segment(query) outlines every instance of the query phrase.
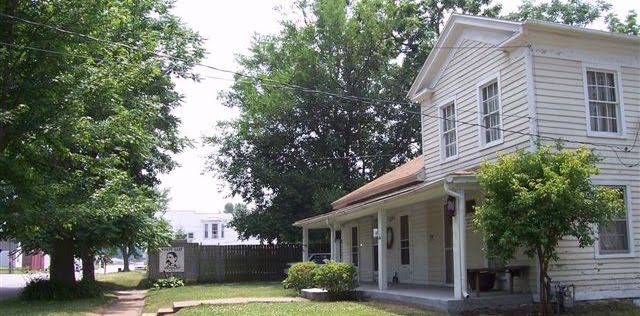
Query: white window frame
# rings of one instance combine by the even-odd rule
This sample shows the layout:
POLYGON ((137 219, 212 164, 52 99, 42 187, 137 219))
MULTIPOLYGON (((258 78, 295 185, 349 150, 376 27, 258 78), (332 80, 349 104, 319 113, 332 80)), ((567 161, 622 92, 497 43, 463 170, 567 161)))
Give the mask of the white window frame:
POLYGON ((503 127, 504 122, 502 101, 501 96, 501 82, 499 73, 495 73, 480 80, 476 86, 477 98, 478 123, 479 139, 480 148, 483 149, 495 146, 503 143, 504 141, 505 135, 503 127), (497 127, 500 133, 500 138, 491 142, 487 142, 485 134, 485 130, 483 119, 484 114, 482 105, 483 101, 482 96, 482 89, 495 82, 497 86, 498 116, 499 115, 500 122, 497 127))
POLYGON ((582 68, 584 100, 585 108, 586 131, 588 136, 594 137, 617 138, 624 138, 626 134, 624 109, 624 105, 621 76, 621 71, 619 67, 594 64, 583 63, 582 68), (618 132, 610 132, 592 131, 591 124, 591 119, 588 88, 588 79, 587 72, 590 71, 612 73, 614 74, 614 79, 616 96, 618 103, 617 112, 618 132))
POLYGON ((207 239, 209 238, 209 223, 204 223, 204 238, 207 239))
POLYGON ((596 235, 597 239, 595 243, 595 257, 600 259, 613 258, 626 258, 635 257, 634 241, 634 237, 632 217, 633 213, 631 195, 631 185, 628 183, 621 183, 620 181, 612 180, 601 180, 599 181, 594 181, 594 184, 601 186, 616 188, 621 188, 624 190, 625 198, 627 233, 627 240, 629 251, 625 253, 609 253, 601 254, 600 251, 599 230, 596 226, 596 235))
POLYGON ((458 159, 459 155, 459 138, 458 115, 458 111, 456 102, 455 98, 449 98, 444 100, 443 100, 442 104, 438 106, 439 128, 440 157, 441 162, 451 161, 458 159), (456 154, 448 157, 446 155, 446 144, 444 136, 445 118, 442 112, 444 108, 449 106, 453 106, 454 112, 454 118, 453 116, 455 126, 454 130, 456 137, 455 146, 456 150, 456 154))
POLYGON ((194 238, 194 234, 193 232, 189 232, 188 234, 187 232, 187 237, 188 239, 192 239, 194 238))

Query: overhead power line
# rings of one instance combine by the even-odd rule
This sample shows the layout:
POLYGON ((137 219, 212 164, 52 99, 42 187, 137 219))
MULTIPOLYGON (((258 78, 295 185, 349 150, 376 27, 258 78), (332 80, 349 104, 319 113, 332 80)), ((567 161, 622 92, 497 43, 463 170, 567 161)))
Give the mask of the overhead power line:
MULTIPOLYGON (((57 26, 36 22, 0 12, 0 16, 9 18, 32 25, 48 28, 63 33, 111 45, 114 45, 137 51, 146 53, 159 58, 168 59, 192 64, 201 67, 224 73, 232 74, 236 76, 254 80, 262 85, 276 87, 285 88, 310 93, 321 94, 345 100, 377 105, 382 104, 415 107, 420 105, 403 101, 388 100, 340 94, 332 92, 315 89, 288 83, 268 78, 262 78, 246 74, 239 72, 201 63, 195 63, 186 59, 170 55, 148 50, 122 43, 98 38, 85 34, 66 30, 57 26)), ((491 128, 503 132, 553 141, 607 148, 614 152, 622 164, 626 166, 635 166, 640 165, 640 163, 631 165, 623 163, 617 152, 630 152, 631 150, 627 148, 621 150, 614 145, 601 143, 574 140, 536 134, 515 130, 495 127, 497 128, 491 128)), ((95 58, 90 56, 39 48, 30 46, 18 45, 12 43, 0 42, 0 45, 17 48, 26 49, 47 53, 83 58, 95 58)), ((427 114, 422 111, 414 111, 405 109, 398 107, 394 107, 396 110, 410 114, 418 115, 441 120, 453 121, 465 125, 486 128, 483 124, 449 119, 436 115, 427 114)), ((488 46, 439 46, 433 47, 433 49, 494 49, 498 47, 491 45, 488 46)), ((509 115, 502 114, 503 117, 519 117, 532 119, 528 116, 509 115)), ((528 45, 522 45, 520 46, 508 46, 511 47, 531 47, 528 45)), ((636 143, 638 136, 636 132, 636 140, 631 148, 635 148, 636 143)), ((212 77, 212 79, 217 79, 228 80, 219 77, 212 77)), ((477 111, 467 111, 460 111, 478 113, 477 111)), ((343 159, 338 157, 327 157, 332 158, 343 159)))

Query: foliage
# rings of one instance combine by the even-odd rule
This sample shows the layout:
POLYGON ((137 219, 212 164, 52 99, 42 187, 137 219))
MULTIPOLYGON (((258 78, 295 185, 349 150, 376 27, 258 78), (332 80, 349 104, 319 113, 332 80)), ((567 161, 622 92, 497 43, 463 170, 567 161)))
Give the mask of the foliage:
POLYGON ((592 3, 588 0, 571 0, 567 1, 555 0, 538 4, 534 1, 530 0, 524 0, 516 12, 509 13, 505 18, 521 21, 528 19, 532 19, 584 27, 601 17, 601 15, 611 9, 611 4, 601 0, 592 3))
POLYGON ((608 24, 608 28, 611 32, 615 32, 627 34, 632 35, 638 35, 640 31, 640 27, 637 20, 638 16, 636 10, 630 10, 624 22, 620 20, 618 16, 612 13, 606 16, 605 20, 608 24))
POLYGON ((282 282, 284 287, 288 289, 293 289, 300 293, 302 289, 311 288, 316 287, 314 281, 316 269, 318 268, 318 264, 311 262, 307 261, 294 264, 289 268, 287 278, 282 282))
POLYGON ((329 295, 334 298, 340 298, 344 297, 351 291, 358 287, 357 272, 356 268, 351 264, 343 262, 338 262, 327 260, 325 264, 319 265, 315 271, 314 281, 317 286, 326 290, 329 295))
POLYGON ((591 183, 591 177, 599 172, 596 166, 597 156, 590 150, 582 147, 574 150, 563 149, 559 143, 555 149, 550 146, 544 146, 533 152, 521 150, 509 155, 500 156, 495 162, 482 164, 477 177, 486 197, 484 203, 477 208, 474 224, 485 236, 485 245, 488 256, 501 259, 506 262, 514 258, 517 250, 522 249, 529 258, 538 257, 543 302, 549 302, 546 290, 549 283, 548 270, 550 262, 558 259, 557 247, 560 240, 566 237, 574 237, 581 248, 594 245, 594 228, 605 224, 624 209, 618 193, 613 189, 596 186, 591 183))
POLYGON ((178 227, 173 233, 173 239, 178 239, 176 240, 185 239, 187 238, 187 234, 186 233, 182 227, 178 227))
POLYGON ((245 238, 253 236, 265 241, 296 242, 300 240, 300 230, 291 225, 293 221, 331 210, 330 203, 344 194, 385 173, 418 154, 421 140, 419 115, 405 111, 412 107, 402 103, 414 77, 429 53, 446 14, 453 12, 493 15, 500 7, 489 7, 490 0, 454 1, 373 0, 355 1, 316 0, 296 2, 297 10, 292 16, 301 17, 302 21, 284 20, 280 33, 255 37, 249 54, 239 57, 242 73, 259 79, 236 76, 232 88, 220 96, 225 105, 239 110, 240 118, 220 123, 215 135, 206 140, 216 150, 209 158, 209 168, 229 184, 233 195, 238 195, 248 204, 254 206, 251 211, 238 212, 230 224, 245 238), (398 102, 375 102, 370 99, 398 100, 398 102), (317 93, 313 90, 327 91, 331 94, 317 93))
POLYGON ((171 276, 171 277, 159 279, 155 282, 154 283, 152 289, 157 289, 182 287, 186 285, 183 279, 177 277, 171 276))
POLYGON ((237 214, 247 214, 249 211, 246 204, 242 203, 235 203, 237 204, 230 203, 226 203, 224 206, 224 213, 232 214, 236 215, 237 214))
POLYGON ((0 77, 0 239, 13 238, 20 240, 25 250, 42 249, 52 255, 52 279, 73 284, 73 254, 89 258, 101 247, 135 244, 156 247, 168 234, 168 226, 153 215, 163 208, 163 194, 156 189, 159 174, 175 167, 170 154, 180 151, 187 142, 177 134, 179 121, 170 111, 181 103, 170 76, 196 78, 189 70, 202 56, 201 40, 197 34, 185 27, 169 12, 171 0, 122 1, 110 0, 91 3, 84 1, 23 1, 11 0, 0 3, 0 42, 11 44, 0 46, 0 61, 4 64, 0 77), (101 39, 97 40, 60 31, 57 27, 101 39), (156 52, 177 56, 179 60, 157 57, 156 52))
POLYGON ((28 282, 21 294, 21 298, 24 300, 69 300, 85 298, 94 298, 101 297, 103 293, 103 288, 99 283, 92 281, 81 281, 75 284, 69 285, 44 278, 34 278, 28 282))

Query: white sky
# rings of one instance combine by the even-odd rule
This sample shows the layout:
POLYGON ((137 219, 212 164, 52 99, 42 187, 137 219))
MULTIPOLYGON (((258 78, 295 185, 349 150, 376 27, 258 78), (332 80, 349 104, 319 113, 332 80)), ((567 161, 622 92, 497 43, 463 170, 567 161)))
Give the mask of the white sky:
MULTIPOLYGON (((182 119, 181 134, 193 140, 194 147, 174 157, 181 166, 170 173, 161 176, 162 187, 170 190, 169 195, 171 199, 169 210, 194 210, 206 212, 220 212, 226 202, 242 202, 238 197, 231 199, 223 182, 215 178, 213 173, 203 174, 205 167, 205 158, 211 149, 202 147, 201 139, 202 135, 212 135, 214 126, 217 121, 229 119, 238 115, 237 111, 224 107, 218 99, 218 93, 229 89, 231 82, 226 80, 204 79, 199 83, 185 80, 175 80, 177 91, 184 96, 183 105, 173 112, 182 119)), ((202 63, 230 70, 239 70, 234 56, 247 53, 253 33, 272 34, 278 31, 281 14, 273 8, 280 6, 286 12, 290 11, 291 0, 178 0, 175 5, 174 13, 182 18, 183 22, 206 38, 205 46, 208 53, 202 63)), ((640 2, 629 0, 609 1, 618 15, 625 16, 629 10, 634 9, 640 12, 640 2)), ((196 68, 200 75, 231 78, 231 75, 201 68, 196 68)), ((504 4, 503 13, 515 11, 520 1, 508 1, 493 1, 504 4)), ((593 27, 604 28, 604 21, 593 27)))

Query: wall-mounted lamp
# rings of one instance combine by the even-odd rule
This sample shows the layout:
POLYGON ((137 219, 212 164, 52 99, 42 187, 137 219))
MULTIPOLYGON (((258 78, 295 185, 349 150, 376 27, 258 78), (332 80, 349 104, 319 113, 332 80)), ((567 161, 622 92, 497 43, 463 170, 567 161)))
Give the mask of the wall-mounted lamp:
POLYGON ((455 206, 456 198, 452 196, 448 196, 447 199, 446 205, 447 215, 452 217, 455 216, 455 206))

